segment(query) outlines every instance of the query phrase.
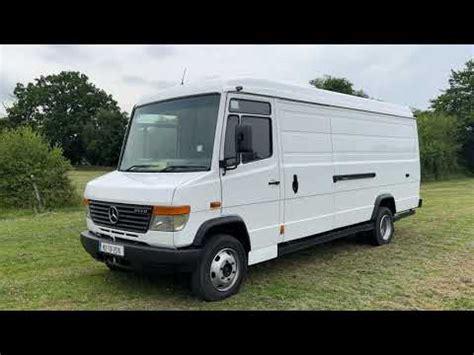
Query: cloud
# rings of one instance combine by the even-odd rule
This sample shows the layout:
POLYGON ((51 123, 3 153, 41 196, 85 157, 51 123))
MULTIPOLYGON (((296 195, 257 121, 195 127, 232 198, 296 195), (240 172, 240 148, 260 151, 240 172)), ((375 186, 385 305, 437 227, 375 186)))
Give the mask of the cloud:
POLYGON ((90 57, 85 51, 81 49, 81 46, 73 45, 49 45, 47 46, 43 46, 38 54, 46 60, 55 63, 62 63, 81 62, 86 61, 90 59, 90 57))
POLYGON ((176 81, 164 80, 148 80, 142 77, 134 75, 125 75, 121 78, 125 83, 130 85, 147 86, 154 88, 158 90, 177 85, 178 84, 176 81))
POLYGON ((0 74, 2 91, 12 88, 12 84, 4 81, 7 74, 9 82, 21 82, 25 84, 40 76, 59 72, 63 70, 75 70, 86 74, 95 85, 113 95, 123 110, 130 110, 139 99, 171 86, 179 84, 185 68, 187 69, 185 82, 189 83, 221 77, 249 76, 308 85, 308 81, 324 74, 346 77, 353 82, 355 88, 362 89, 372 97, 386 101, 424 109, 429 106, 429 101, 447 87, 450 70, 461 68, 468 59, 474 57, 474 46, 462 45, 432 45, 428 46, 406 45, 184 45, 180 46, 162 45, 131 45, 0 46, 0 74))
POLYGON ((15 82, 11 80, 5 75, 1 75, 0 78, 0 98, 4 98, 8 97, 13 94, 13 90, 15 86, 15 82))
POLYGON ((176 54, 177 52, 177 48, 169 45, 149 45, 144 47, 144 50, 146 54, 154 58, 155 59, 160 59, 168 57, 176 54))
POLYGON ((122 65, 114 59, 109 58, 104 60, 103 60, 98 63, 98 68, 109 71, 112 70, 116 72, 118 72, 122 70, 122 65))
POLYGON ((13 91, 15 87, 16 83, 8 78, 6 74, 0 72, 0 116, 6 115, 5 106, 9 107, 14 100, 13 91))
POLYGON ((126 83, 132 85, 149 85, 149 81, 139 76, 131 75, 124 75, 123 77, 122 75, 122 80, 126 83))

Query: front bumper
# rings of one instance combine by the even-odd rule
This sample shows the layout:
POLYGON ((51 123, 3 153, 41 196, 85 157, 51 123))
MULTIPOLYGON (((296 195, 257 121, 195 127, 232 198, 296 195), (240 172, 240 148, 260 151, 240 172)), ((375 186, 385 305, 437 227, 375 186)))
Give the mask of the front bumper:
POLYGON ((122 240, 115 242, 124 246, 124 257, 110 255, 99 251, 99 241, 114 243, 111 239, 103 237, 89 231, 85 231, 81 233, 81 242, 85 250, 95 259, 102 262, 107 262, 122 268, 147 271, 167 269, 176 269, 180 271, 189 271, 193 270, 197 263, 201 254, 201 249, 197 248, 179 249, 171 249, 155 247, 139 244, 132 241, 122 240))

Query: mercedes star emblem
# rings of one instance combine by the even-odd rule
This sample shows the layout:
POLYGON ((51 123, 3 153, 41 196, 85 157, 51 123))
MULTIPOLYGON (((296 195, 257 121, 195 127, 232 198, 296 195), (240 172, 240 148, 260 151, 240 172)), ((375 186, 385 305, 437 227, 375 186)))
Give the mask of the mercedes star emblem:
POLYGON ((111 224, 115 224, 118 222, 119 218, 119 213, 116 207, 114 206, 110 206, 108 212, 108 217, 111 224))

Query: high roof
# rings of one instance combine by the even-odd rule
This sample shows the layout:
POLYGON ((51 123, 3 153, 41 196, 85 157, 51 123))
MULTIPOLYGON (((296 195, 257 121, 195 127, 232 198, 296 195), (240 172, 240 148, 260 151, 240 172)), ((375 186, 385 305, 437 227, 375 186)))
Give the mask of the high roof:
POLYGON ((400 105, 333 92, 319 89, 309 86, 304 86, 281 82, 276 82, 263 79, 243 78, 236 78, 232 79, 223 79, 202 81, 198 83, 179 85, 162 90, 158 94, 140 101, 137 105, 141 105, 171 98, 207 93, 218 92, 235 92, 238 85, 242 87, 241 93, 248 93, 267 96, 276 97, 327 105, 348 108, 405 117, 409 118, 413 118, 412 112, 408 107, 400 105))

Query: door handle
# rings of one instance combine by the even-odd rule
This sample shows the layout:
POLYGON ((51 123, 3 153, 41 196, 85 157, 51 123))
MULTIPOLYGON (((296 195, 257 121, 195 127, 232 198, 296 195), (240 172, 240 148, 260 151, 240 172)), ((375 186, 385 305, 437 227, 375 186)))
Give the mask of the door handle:
POLYGON ((293 177, 292 188, 295 194, 297 193, 299 186, 297 175, 293 175, 293 177))
POLYGON ((268 185, 279 185, 280 183, 280 181, 272 180, 268 182, 268 185))

